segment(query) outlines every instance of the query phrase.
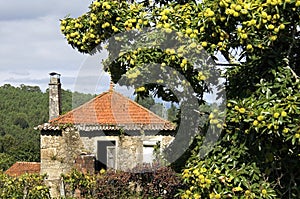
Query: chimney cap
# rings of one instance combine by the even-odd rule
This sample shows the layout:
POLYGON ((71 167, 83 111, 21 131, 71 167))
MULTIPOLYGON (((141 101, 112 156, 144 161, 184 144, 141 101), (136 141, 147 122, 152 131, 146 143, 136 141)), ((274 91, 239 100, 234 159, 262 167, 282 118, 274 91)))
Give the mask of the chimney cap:
POLYGON ((115 85, 113 81, 110 81, 110 83, 109 92, 113 92, 114 90, 115 85))
POLYGON ((56 76, 54 75, 60 76, 60 74, 55 72, 52 72, 48 74, 51 76, 56 76))

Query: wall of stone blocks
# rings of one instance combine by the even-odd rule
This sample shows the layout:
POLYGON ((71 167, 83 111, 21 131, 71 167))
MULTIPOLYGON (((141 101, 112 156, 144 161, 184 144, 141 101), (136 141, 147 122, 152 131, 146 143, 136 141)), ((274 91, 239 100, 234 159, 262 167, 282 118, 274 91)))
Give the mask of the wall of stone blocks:
POLYGON ((81 154, 83 150, 83 144, 79 136, 79 132, 72 128, 66 128, 65 130, 59 133, 57 132, 41 132, 41 174, 47 174, 46 183, 51 187, 50 191, 52 197, 57 197, 60 192, 60 184, 61 174, 70 172, 74 166, 74 162, 75 158, 81 154))

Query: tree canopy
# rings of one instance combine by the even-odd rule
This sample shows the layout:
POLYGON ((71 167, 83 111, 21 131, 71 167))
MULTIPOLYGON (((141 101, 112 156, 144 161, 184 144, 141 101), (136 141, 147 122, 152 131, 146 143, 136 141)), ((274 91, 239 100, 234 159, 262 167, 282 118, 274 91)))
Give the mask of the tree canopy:
MULTIPOLYGON (((49 117, 49 112, 48 103, 49 99, 48 92, 42 92, 38 86, 28 86, 23 84, 18 87, 11 86, 10 84, 6 84, 0 87, 0 117, 1 121, 0 128, 0 170, 7 170, 11 165, 17 161, 40 161, 40 133, 33 128, 48 121, 49 117)), ((93 97, 91 94, 73 93, 70 91, 62 90, 62 113, 72 109, 72 95, 76 101, 73 101, 73 105, 76 106, 80 105, 93 97)))
MULTIPOLYGON (((139 94, 154 92, 165 100, 178 102, 176 95, 163 87, 162 83, 174 75, 164 76, 164 66, 169 66, 185 77, 187 82, 181 82, 182 86, 188 82, 193 88, 200 103, 203 104, 203 93, 207 87, 207 81, 212 74, 210 70, 201 71, 194 67, 196 63, 203 60, 187 59, 186 55, 205 49, 214 59, 214 63, 220 63, 220 56, 215 56, 218 52, 226 61, 221 72, 226 80, 227 111, 226 119, 221 136, 214 148, 204 157, 199 157, 198 152, 203 140, 203 131, 194 142, 198 143, 191 153, 183 171, 182 177, 189 188, 181 192, 182 198, 231 198, 295 198, 300 196, 300 174, 297 166, 300 162, 300 120, 299 68, 300 22, 300 0, 218 0, 196 2, 192 1, 161 1, 134 3, 123 1, 114 1, 96 0, 91 4, 88 12, 77 18, 67 17, 61 21, 61 30, 70 45, 83 53, 91 53, 102 49, 98 45, 112 38, 107 46, 110 56, 115 59, 104 62, 105 67, 110 73, 116 83, 123 75, 127 75, 127 84, 137 82, 151 74, 156 75, 158 79, 157 83, 146 84, 136 90, 139 94), (127 41, 128 37, 117 36, 121 33, 129 32, 137 39, 145 29, 160 29, 164 34, 160 37, 147 35, 144 41, 151 42, 151 46, 144 48, 136 48, 132 43, 142 44, 142 41, 127 41), (190 42, 186 45, 161 47, 162 40, 175 41, 184 41, 186 38, 190 42), (159 63, 158 67, 147 70, 144 63, 159 63), (119 42, 123 48, 132 48, 124 52, 119 52, 116 46, 119 42)), ((211 112, 208 123, 216 123, 216 113, 211 112)))

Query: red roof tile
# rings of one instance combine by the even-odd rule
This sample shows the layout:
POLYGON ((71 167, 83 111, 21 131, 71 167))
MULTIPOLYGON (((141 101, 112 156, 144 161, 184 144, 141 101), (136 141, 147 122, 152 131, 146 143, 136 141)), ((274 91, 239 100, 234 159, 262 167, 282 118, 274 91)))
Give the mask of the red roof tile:
POLYGON ((110 89, 110 91, 102 93, 90 101, 75 109, 61 116, 50 121, 51 124, 74 124, 78 126, 90 126, 93 130, 92 126, 97 126, 101 129, 113 130, 122 128, 128 130, 137 130, 141 129, 148 130, 174 130, 176 125, 162 118, 140 105, 126 97, 110 89))
POLYGON ((39 174, 40 172, 40 163, 38 162, 16 162, 16 163, 12 165, 9 169, 5 171, 6 174, 12 176, 16 176, 16 177, 26 173, 33 174, 39 174))

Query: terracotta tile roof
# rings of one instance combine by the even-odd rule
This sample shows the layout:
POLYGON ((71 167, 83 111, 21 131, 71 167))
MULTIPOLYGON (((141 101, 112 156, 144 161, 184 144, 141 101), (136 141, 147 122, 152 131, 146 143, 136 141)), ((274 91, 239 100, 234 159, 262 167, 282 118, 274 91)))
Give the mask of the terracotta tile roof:
POLYGON ((39 174, 40 172, 40 163, 38 162, 16 162, 16 163, 12 165, 9 169, 5 171, 5 174, 12 176, 16 176, 16 177, 26 173, 33 174, 39 174))
POLYGON ((49 121, 51 125, 56 124, 74 124, 82 129, 97 130, 115 130, 121 128, 127 130, 174 130, 176 126, 172 123, 160 117, 137 103, 121 94, 110 89, 110 90, 99 95, 90 101, 75 109, 59 117, 49 121))

